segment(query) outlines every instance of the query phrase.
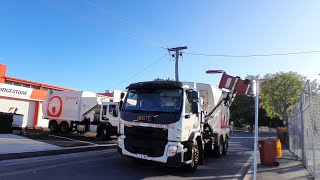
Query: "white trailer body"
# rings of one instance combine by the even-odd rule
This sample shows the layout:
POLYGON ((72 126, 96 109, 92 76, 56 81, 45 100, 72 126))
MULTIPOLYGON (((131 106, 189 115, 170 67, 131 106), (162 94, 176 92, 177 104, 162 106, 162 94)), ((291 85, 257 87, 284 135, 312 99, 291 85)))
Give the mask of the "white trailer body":
POLYGON ((109 102, 108 98, 100 96, 95 93, 87 91, 56 91, 48 94, 46 98, 43 103, 43 113, 45 118, 49 119, 49 127, 52 132, 56 132, 60 131, 64 132, 73 131, 81 132, 83 133, 88 131, 97 133, 97 135, 105 138, 113 133, 117 131, 118 126, 119 122, 118 113, 118 103, 114 102, 109 102))
MULTIPOLYGON (((91 109, 97 105, 102 105, 102 98, 97 96, 95 93, 86 91, 56 91, 49 95, 46 99, 43 104, 43 112, 44 116, 50 119, 62 120, 79 121, 83 121, 84 117, 82 116, 91 109)), ((108 99, 105 100, 108 101, 108 99)))

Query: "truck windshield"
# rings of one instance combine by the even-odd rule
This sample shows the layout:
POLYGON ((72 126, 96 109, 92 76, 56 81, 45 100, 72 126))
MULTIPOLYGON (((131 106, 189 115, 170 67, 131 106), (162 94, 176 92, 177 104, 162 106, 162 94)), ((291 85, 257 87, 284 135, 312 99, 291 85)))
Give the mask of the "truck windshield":
POLYGON ((127 111, 136 111, 155 112, 153 111, 160 112, 180 112, 181 110, 182 98, 183 92, 182 94, 182 89, 135 89, 133 90, 129 90, 124 106, 124 110, 127 111))

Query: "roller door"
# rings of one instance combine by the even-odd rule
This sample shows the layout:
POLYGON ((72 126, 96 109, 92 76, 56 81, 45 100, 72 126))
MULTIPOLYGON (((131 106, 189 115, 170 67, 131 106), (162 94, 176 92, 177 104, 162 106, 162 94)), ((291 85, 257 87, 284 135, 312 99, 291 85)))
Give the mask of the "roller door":
POLYGON ((0 112, 9 112, 10 109, 14 108, 18 108, 17 114, 22 114, 24 115, 23 120, 22 128, 29 127, 33 127, 34 116, 35 110, 35 102, 31 101, 23 100, 16 100, 0 98, 0 112))
POLYGON ((42 104, 43 103, 40 103, 39 110, 38 118, 38 122, 37 127, 48 128, 49 120, 47 119, 43 119, 42 104))

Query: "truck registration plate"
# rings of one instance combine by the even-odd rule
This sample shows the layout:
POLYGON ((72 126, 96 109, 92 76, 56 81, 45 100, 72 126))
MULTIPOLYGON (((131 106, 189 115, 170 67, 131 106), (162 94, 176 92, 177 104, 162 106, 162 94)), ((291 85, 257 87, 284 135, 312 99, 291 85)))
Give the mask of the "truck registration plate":
POLYGON ((138 158, 147 160, 148 158, 148 156, 146 155, 141 154, 137 154, 137 156, 138 158))

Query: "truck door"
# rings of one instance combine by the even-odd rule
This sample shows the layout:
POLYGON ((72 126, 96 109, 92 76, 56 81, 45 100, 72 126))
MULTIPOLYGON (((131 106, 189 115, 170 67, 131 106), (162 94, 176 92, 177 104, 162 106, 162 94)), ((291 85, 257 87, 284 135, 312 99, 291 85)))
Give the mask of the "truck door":
POLYGON ((185 107, 183 108, 185 109, 184 114, 183 126, 182 139, 184 140, 189 139, 190 134, 195 130, 197 129, 200 122, 199 121, 198 114, 192 113, 192 107, 191 109, 192 100, 190 99, 190 95, 187 94, 187 95, 184 100, 185 103, 184 104, 185 107))
POLYGON ((102 120, 105 120, 109 122, 112 126, 117 127, 118 127, 119 121, 119 107, 118 103, 112 102, 108 102, 103 104, 102 116, 102 120))

